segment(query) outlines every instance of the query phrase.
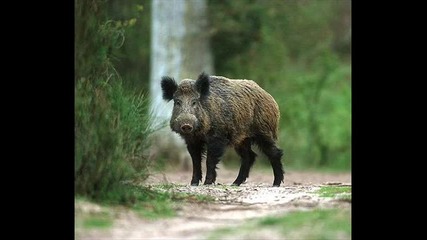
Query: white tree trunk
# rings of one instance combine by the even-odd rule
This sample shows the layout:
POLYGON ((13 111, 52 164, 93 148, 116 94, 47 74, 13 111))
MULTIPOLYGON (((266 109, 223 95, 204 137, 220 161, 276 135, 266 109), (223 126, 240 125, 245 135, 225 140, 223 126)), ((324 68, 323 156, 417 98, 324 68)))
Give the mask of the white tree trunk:
MULTIPOLYGON (((168 123, 172 112, 173 101, 166 103, 162 98, 162 94, 160 82, 162 76, 169 76, 174 78, 178 81, 185 78, 189 78, 194 79, 203 71, 209 74, 213 74, 213 63, 209 43, 207 15, 207 0, 152 0, 151 59, 150 91, 152 99, 151 109, 154 115, 156 123, 168 123)), ((155 145, 157 154, 168 153, 169 157, 174 157, 183 164, 183 167, 188 169, 191 164, 191 159, 181 138, 170 130, 169 125, 167 127, 159 131, 155 145)))

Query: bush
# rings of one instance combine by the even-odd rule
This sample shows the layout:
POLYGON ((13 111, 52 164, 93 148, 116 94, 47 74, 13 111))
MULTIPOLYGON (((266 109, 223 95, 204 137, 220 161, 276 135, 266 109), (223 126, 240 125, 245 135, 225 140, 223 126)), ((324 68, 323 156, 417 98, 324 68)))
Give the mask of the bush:
POLYGON ((142 92, 138 93, 124 90, 122 79, 111 61, 113 50, 119 48, 123 45, 125 31, 128 27, 132 27, 134 22, 130 20, 126 22, 112 20, 107 18, 106 1, 102 0, 87 1, 79 0, 75 4, 76 21, 75 38, 75 177, 75 194, 87 197, 94 200, 100 200, 118 203, 127 203, 136 198, 133 193, 123 182, 127 180, 144 180, 148 175, 149 159, 145 156, 149 145, 148 137, 153 130, 151 116, 149 112, 149 101, 142 92))
POLYGON ((121 188, 124 180, 137 179, 144 180, 148 175, 149 160, 144 154, 149 145, 148 137, 151 132, 151 120, 148 111, 148 101, 142 94, 134 95, 125 93, 120 82, 104 83, 98 83, 94 84, 89 81, 83 79, 77 82, 75 108, 75 135, 76 139, 75 172, 75 193, 87 196, 93 199, 101 199, 106 198, 113 199, 123 197, 112 194, 121 188))

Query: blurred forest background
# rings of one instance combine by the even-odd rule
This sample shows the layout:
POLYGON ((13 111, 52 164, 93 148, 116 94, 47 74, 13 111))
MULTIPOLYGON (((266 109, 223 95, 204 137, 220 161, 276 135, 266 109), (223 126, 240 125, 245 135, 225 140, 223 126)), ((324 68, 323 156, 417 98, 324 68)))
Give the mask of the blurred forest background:
MULTIPOLYGON (((304 169, 308 168, 342 170, 351 170, 351 0, 208 0, 206 12, 207 26, 204 30, 208 37, 213 58, 213 71, 208 74, 254 80, 275 98, 281 110, 279 144, 285 151, 284 168, 304 169)), ((148 155, 150 146, 149 137, 153 130, 153 117, 150 111, 150 88, 152 13, 153 0, 75 0, 75 7, 75 174, 76 192, 96 197, 100 194, 106 194, 106 189, 113 189, 119 180, 134 178, 146 179, 148 169, 154 165, 153 161, 171 164, 170 159, 150 159, 148 155)), ((223 161, 238 161, 238 158, 226 157, 223 161)), ((185 76, 194 79, 197 75, 185 76)))

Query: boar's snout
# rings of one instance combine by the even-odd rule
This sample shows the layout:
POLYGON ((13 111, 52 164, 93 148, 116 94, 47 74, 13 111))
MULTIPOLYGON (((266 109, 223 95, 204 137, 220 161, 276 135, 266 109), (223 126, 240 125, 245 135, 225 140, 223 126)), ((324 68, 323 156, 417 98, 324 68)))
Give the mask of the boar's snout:
POLYGON ((193 129, 193 127, 189 124, 185 124, 181 125, 181 131, 184 133, 191 133, 193 129))
POLYGON ((196 129, 198 125, 198 123, 197 119, 193 114, 183 113, 184 114, 180 114, 174 121, 172 127, 173 130, 179 133, 184 134, 189 134, 193 133, 196 129))

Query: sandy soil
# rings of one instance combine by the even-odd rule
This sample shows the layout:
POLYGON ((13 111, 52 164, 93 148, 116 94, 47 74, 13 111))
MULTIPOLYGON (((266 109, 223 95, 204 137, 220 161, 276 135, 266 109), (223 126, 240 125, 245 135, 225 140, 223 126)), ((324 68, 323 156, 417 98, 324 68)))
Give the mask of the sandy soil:
MULTIPOLYGON (((178 216, 173 218, 154 220, 142 219, 130 210, 124 209, 116 210, 116 218, 112 227, 107 229, 86 230, 76 225, 75 234, 76 239, 206 239, 212 231, 219 228, 237 226, 251 219, 275 215, 282 215, 290 211, 317 208, 351 208, 351 203, 328 198, 321 198, 312 192, 324 185, 351 185, 351 173, 337 173, 299 172, 287 171, 285 175, 285 183, 278 187, 271 187, 273 176, 270 171, 253 169, 247 182, 238 187, 230 187, 237 174, 237 170, 218 169, 217 184, 212 186, 188 186, 191 178, 191 172, 172 172, 158 173, 151 176, 145 183, 154 187, 160 184, 171 183, 176 184, 173 190, 178 192, 197 193, 209 195, 216 199, 211 203, 182 203, 178 208, 178 216)), ((76 215, 92 212, 102 211, 102 207, 88 202, 76 202, 76 215)), ((258 231, 257 239, 272 239, 277 238, 271 233, 258 231), (267 237, 261 235, 265 233, 267 237)))

